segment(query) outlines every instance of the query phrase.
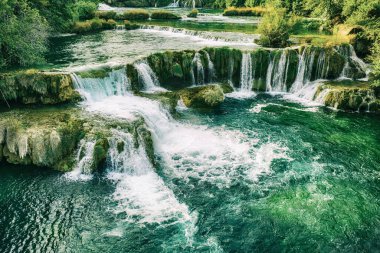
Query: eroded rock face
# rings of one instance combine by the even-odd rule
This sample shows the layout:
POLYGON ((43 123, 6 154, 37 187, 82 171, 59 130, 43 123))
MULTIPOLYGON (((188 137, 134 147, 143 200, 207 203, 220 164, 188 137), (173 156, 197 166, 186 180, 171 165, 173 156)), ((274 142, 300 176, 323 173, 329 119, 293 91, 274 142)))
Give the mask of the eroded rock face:
POLYGON ((61 73, 41 72, 31 70, 22 72, 1 74, 0 77, 0 89, 2 93, 0 97, 0 103, 4 105, 7 103, 30 104, 57 104, 66 102, 77 101, 80 99, 78 92, 74 89, 72 80, 69 74, 61 73))
POLYGON ((134 139, 135 145, 143 145, 144 148, 151 162, 154 163, 154 154, 153 145, 150 133, 146 127, 143 118, 137 118, 131 122, 114 120, 97 115, 89 115, 76 108, 40 108, 38 109, 20 109, 9 112, 2 113, 0 120, 0 161, 4 161, 12 164, 31 165, 49 168, 65 172, 73 170, 78 164, 85 154, 80 150, 81 142, 92 141, 94 144, 90 154, 87 154, 90 161, 88 168, 90 172, 98 170, 106 160, 109 154, 109 141, 113 136, 114 129, 130 134, 134 139))
POLYGON ((343 83, 339 84, 333 83, 326 83, 319 86, 315 95, 315 100, 320 102, 327 106, 346 111, 372 111, 372 112, 380 110, 380 100, 376 96, 374 91, 369 84, 363 83, 348 83, 350 84, 343 83))
POLYGON ((3 113, 0 122, 0 151, 2 160, 6 161, 13 164, 33 165, 52 168, 65 171, 72 167, 72 161, 71 156, 75 149, 82 134, 82 122, 70 113, 63 112, 53 113, 48 110, 41 111, 29 110, 16 110, 11 112, 3 113))

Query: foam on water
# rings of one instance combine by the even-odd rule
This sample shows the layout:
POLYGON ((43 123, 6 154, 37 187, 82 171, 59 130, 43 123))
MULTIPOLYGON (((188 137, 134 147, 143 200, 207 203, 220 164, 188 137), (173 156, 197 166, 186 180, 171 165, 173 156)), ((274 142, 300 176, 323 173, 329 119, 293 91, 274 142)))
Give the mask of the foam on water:
POLYGON ((269 142, 269 143, 262 144, 255 152, 255 167, 251 168, 247 173, 248 177, 252 180, 257 180, 259 175, 263 174, 267 174, 271 173, 271 172, 270 168, 273 161, 277 159, 284 159, 289 161, 293 160, 287 154, 288 148, 278 144, 269 142))

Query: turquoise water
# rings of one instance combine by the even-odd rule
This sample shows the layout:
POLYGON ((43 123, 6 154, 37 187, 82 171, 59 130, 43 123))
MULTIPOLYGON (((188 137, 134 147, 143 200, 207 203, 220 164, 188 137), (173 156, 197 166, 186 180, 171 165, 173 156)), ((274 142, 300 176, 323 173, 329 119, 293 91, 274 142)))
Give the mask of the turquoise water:
MULTIPOLYGON (((141 188, 144 202, 124 203, 122 194, 124 188, 132 196, 137 193, 130 190, 128 184, 134 184, 133 180, 124 185, 111 179, 106 169, 88 181, 70 181, 61 174, 38 168, 0 165, 0 252, 280 252, 375 252, 379 251, 380 223, 379 200, 380 136, 378 128, 380 119, 372 114, 343 113, 320 107, 311 107, 263 94, 254 98, 243 100, 227 98, 220 108, 210 111, 179 110, 175 116, 175 121, 186 126, 197 126, 201 129, 234 137, 231 142, 231 149, 241 148, 247 154, 239 160, 233 155, 229 163, 218 163, 218 157, 209 157, 205 160, 195 153, 193 159, 173 156, 172 160, 182 162, 169 165, 157 151, 158 162, 154 169, 156 175, 135 183, 144 182, 148 184, 141 188), (200 163, 216 161, 200 169, 200 163), (162 189, 170 197, 160 195, 157 189, 162 189), (163 218, 156 210, 169 214, 163 218), (150 190, 150 185, 160 185, 150 190)), ((199 131, 189 138, 208 138, 199 131)), ((214 154, 214 147, 209 145, 210 154, 214 154)))

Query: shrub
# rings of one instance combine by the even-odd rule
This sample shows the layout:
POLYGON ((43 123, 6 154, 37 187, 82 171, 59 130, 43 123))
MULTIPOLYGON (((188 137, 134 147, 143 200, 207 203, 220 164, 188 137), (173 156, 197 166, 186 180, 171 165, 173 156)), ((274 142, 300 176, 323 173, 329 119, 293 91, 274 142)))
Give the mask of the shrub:
POLYGON ((198 12, 198 10, 197 9, 193 9, 187 16, 187 17, 192 18, 197 18, 198 12))
POLYGON ((126 30, 131 30, 138 29, 139 27, 138 25, 130 22, 131 21, 126 20, 125 19, 124 24, 126 30))
POLYGON ((271 47, 284 47, 288 45, 289 36, 289 32, 291 29, 289 20, 286 15, 284 9, 274 9, 267 12, 264 16, 261 22, 258 27, 258 31, 261 35, 258 43, 264 46, 271 47))
POLYGON ((108 20, 109 19, 116 19, 117 15, 118 14, 114 11, 97 11, 96 13, 96 17, 101 18, 99 19, 104 19, 108 20))
POLYGON ((91 30, 94 31, 101 30, 103 26, 103 22, 105 22, 100 19, 94 19, 92 20, 91 21, 91 30))
POLYGON ((108 21, 104 20, 101 21, 103 21, 102 24, 102 28, 105 29, 114 29, 116 28, 117 22, 115 20, 111 19, 107 20, 108 21))
POLYGON ((88 32, 91 31, 91 22, 89 21, 86 21, 82 22, 77 22, 74 24, 73 31, 74 33, 83 34, 88 32))
POLYGON ((83 1, 78 1, 75 6, 77 11, 79 20, 88 20, 94 18, 97 9, 97 5, 95 3, 91 2, 83 1))
POLYGON ((262 16, 267 12, 268 12, 267 8, 266 8, 258 6, 256 7, 241 7, 243 8, 230 7, 224 10, 223 16, 262 16))
POLYGON ((297 16, 293 16, 289 21, 289 23, 292 28, 292 33, 297 34, 303 33, 314 32, 319 31, 322 26, 323 28, 323 21, 318 19, 310 19, 304 18, 297 16))
POLYGON ((162 20, 169 20, 180 19, 182 18, 173 13, 166 11, 153 11, 151 15, 151 19, 162 20))
POLYGON ((110 19, 107 21, 103 19, 99 19, 98 18, 90 20, 89 20, 82 22, 76 22, 73 27, 72 31, 75 33, 79 34, 83 34, 92 32, 101 31, 99 30, 113 29, 116 27, 116 23, 114 20, 110 19))
POLYGON ((149 13, 145 10, 131 10, 129 11, 125 11, 122 15, 121 17, 124 19, 131 20, 148 20, 149 18, 149 13))

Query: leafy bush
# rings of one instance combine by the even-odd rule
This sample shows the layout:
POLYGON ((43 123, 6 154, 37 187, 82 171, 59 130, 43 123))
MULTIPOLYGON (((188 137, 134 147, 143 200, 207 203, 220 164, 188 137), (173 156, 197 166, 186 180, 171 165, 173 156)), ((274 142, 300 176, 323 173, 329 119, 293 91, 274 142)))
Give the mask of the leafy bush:
POLYGON ((187 16, 187 17, 192 18, 197 18, 198 12, 198 10, 197 9, 193 9, 187 16))
POLYGON ((243 8, 230 7, 225 10, 224 11, 223 15, 226 16, 263 16, 267 11, 267 9, 263 7, 258 6, 256 7, 241 7, 243 8))
POLYGON ((297 16, 293 16, 289 21, 289 23, 292 28, 291 32, 295 34, 307 33, 312 32, 316 32, 320 30, 320 29, 323 25, 323 21, 318 19, 309 19, 297 16))
POLYGON ((49 35, 49 26, 45 19, 41 16, 37 10, 29 7, 26 2, 4 1, 0 3, 0 68, 10 66, 25 66, 40 63, 44 61, 43 55, 47 50, 47 39, 49 35))
POLYGON ((118 14, 114 11, 97 11, 96 13, 96 17, 101 18, 99 19, 104 19, 108 20, 109 19, 116 19, 117 15, 118 14))
POLYGON ((103 26, 103 23, 101 19, 94 19, 92 20, 91 21, 91 27, 92 31, 94 31, 101 30, 103 26))
POLYGON ((125 19, 124 24, 126 30, 131 30, 138 29, 139 27, 138 25, 130 22, 131 21, 126 20, 125 19))
POLYGON ((117 22, 115 20, 111 19, 110 19, 106 21, 105 20, 101 20, 103 21, 102 24, 102 28, 105 29, 115 29, 117 25, 117 22))
POLYGON ((97 5, 95 3, 91 2, 83 1, 78 1, 75 6, 77 11, 79 20, 88 20, 94 18, 97 9, 97 5))
POLYGON ((117 22, 111 19, 108 20, 95 18, 95 19, 85 21, 81 22, 76 22, 73 27, 72 32, 79 34, 84 34, 92 32, 94 32, 102 30, 115 29, 117 22))
POLYGON ((283 9, 273 9, 265 14, 261 22, 258 27, 258 31, 261 35, 258 43, 264 46, 269 47, 284 47, 288 45, 289 36, 289 32, 291 29, 289 21, 283 9))
POLYGON ((132 10, 128 11, 125 11, 122 15, 121 17, 124 19, 129 20, 148 20, 149 18, 149 13, 145 10, 132 10))
POLYGON ((91 21, 86 21, 82 22, 76 22, 74 25, 72 30, 74 33, 83 34, 91 31, 91 21))
POLYGON ((182 18, 173 13, 167 11, 163 11, 159 10, 161 11, 156 11, 152 12, 151 17, 151 19, 162 20, 169 20, 180 19, 182 18))

